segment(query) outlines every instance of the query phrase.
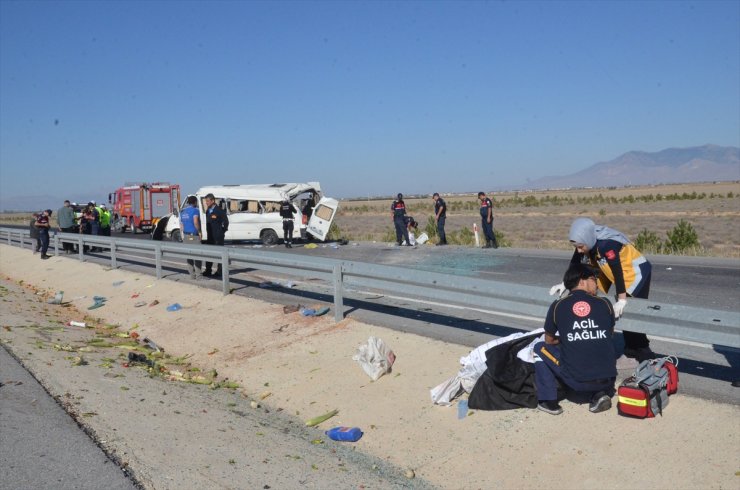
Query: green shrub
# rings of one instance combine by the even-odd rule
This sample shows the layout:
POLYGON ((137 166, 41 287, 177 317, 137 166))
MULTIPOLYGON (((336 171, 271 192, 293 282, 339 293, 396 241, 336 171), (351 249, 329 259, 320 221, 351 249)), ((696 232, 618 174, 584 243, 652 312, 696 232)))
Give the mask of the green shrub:
POLYGON ((672 230, 667 232, 667 239, 664 244, 664 249, 669 252, 674 253, 684 253, 693 251, 696 252, 700 248, 700 244, 697 233, 690 223, 682 219, 678 223, 672 230))
POLYGON ((427 234, 430 240, 433 238, 437 237, 437 224, 434 216, 429 216, 428 219, 427 223, 424 230, 427 234))
POLYGON ((663 246, 662 241, 656 233, 647 229, 643 229, 637 236, 634 242, 636 248, 643 253, 661 253, 663 246))
POLYGON ((494 231, 494 235, 496 239, 496 243, 497 243, 499 247, 510 247, 511 245, 510 240, 506 239, 504 233, 496 229, 494 231))
POLYGON ((342 235, 340 228, 336 223, 337 222, 332 222, 332 223, 328 232, 327 235, 326 239, 331 241, 338 240, 341 238, 345 238, 342 235))

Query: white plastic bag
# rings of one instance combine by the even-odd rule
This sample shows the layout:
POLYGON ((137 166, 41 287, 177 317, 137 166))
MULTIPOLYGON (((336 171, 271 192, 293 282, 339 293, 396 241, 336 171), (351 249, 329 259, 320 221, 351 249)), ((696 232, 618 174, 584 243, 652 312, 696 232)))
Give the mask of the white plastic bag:
POLYGON ((367 344, 360 345, 352 359, 360 363, 363 369, 373 381, 378 380, 381 376, 390 372, 396 357, 394 353, 381 339, 372 336, 368 339, 367 344))
POLYGON ((431 397, 433 404, 448 406, 452 404, 452 401, 463 393, 464 389, 459 376, 455 375, 434 388, 430 390, 431 397))
POLYGON ((422 245, 428 241, 430 239, 429 238, 426 232, 422 232, 416 239, 416 243, 420 245, 422 245))

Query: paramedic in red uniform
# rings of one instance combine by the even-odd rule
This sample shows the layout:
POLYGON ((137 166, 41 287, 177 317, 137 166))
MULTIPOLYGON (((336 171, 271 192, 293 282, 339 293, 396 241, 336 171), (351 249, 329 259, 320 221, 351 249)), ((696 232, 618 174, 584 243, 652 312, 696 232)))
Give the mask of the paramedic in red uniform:
MULTIPOLYGON (((599 269, 598 286, 605 295, 613 282, 616 292, 616 301, 614 308, 616 318, 621 317, 627 304, 627 297, 648 298, 652 268, 650 262, 639 252, 625 235, 618 231, 602 225, 596 225, 590 218, 577 218, 572 224, 569 235, 570 243, 576 248, 570 263, 585 262, 599 269)), ((623 331, 625 344, 624 355, 641 361, 656 357, 649 345, 649 341, 646 335, 642 333, 623 331)), ((562 284, 551 287, 550 294, 562 293, 562 284)))
POLYGON ((392 218, 394 222, 398 246, 402 245, 405 239, 405 246, 411 246, 408 233, 407 225, 405 220, 406 212, 406 208, 403 200, 403 196, 400 192, 397 196, 397 200, 393 201, 391 206, 392 218))
POLYGON ((615 323, 614 311, 608 299, 596 296, 597 290, 596 271, 586 264, 576 263, 570 265, 562 280, 570 294, 550 305, 545 321, 545 341, 535 344, 534 351, 539 358, 535 360, 535 379, 539 409, 554 416, 563 412, 558 402, 557 378, 574 391, 590 395, 589 411, 595 413, 611 409, 611 398, 614 394, 614 385, 617 373, 614 349, 612 337, 615 323))

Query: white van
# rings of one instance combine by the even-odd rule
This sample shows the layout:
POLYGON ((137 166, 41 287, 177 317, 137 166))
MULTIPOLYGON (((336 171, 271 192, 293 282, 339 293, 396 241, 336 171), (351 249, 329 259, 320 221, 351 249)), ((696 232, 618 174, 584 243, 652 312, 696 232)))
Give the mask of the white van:
MULTIPOLYGON (((214 195, 217 204, 226 211, 229 221, 229 226, 225 236, 225 240, 237 241, 242 240, 258 240, 267 245, 276 244, 283 236, 282 219, 279 214, 281 201, 289 200, 297 210, 293 235, 293 239, 312 237, 319 240, 325 241, 339 205, 337 200, 322 196, 319 182, 253 185, 223 185, 202 187, 194 194, 198 200, 201 224, 206 222, 204 197, 210 193, 214 195)), ((176 212, 169 216, 163 234, 174 241, 181 241, 179 213, 176 212)), ((207 239, 207 230, 203 227, 203 239, 207 239)), ((186 206, 187 195, 180 208, 186 206)))

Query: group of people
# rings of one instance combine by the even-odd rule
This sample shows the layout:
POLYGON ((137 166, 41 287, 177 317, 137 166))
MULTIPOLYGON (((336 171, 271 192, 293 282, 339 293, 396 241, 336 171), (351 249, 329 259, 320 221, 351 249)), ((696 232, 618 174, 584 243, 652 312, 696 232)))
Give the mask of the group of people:
MULTIPOLYGON (((111 213, 104 204, 98 206, 91 200, 81 211, 81 215, 77 217, 73 205, 69 200, 65 200, 62 207, 57 211, 57 231, 65 233, 79 233, 91 235, 111 236, 111 213)), ((36 239, 36 245, 34 253, 41 253, 41 259, 49 259, 48 253, 51 225, 50 219, 53 213, 51 208, 37 213, 33 213, 30 223, 30 236, 36 239)), ((63 252, 69 254, 75 251, 74 243, 62 242, 63 252)), ((93 248, 89 250, 95 252, 98 248, 93 248)))
MULTIPOLYGON (((184 243, 197 244, 203 243, 223 246, 225 241, 225 235, 229 225, 229 221, 226 213, 216 202, 215 196, 209 192, 204 198, 206 209, 205 216, 206 223, 200 223, 200 212, 198 208, 198 202, 196 196, 189 196, 186 202, 187 206, 180 211, 180 218, 184 243), (207 240, 203 241, 203 226, 206 230, 207 240)), ((206 261, 204 271, 202 267, 202 262, 199 260, 187 259, 187 266, 190 277, 197 280, 206 277, 222 278, 222 265, 219 261, 214 274, 213 267, 213 262, 206 261)))
MULTIPOLYGON (((411 246, 408 230, 408 225, 409 221, 406 214, 407 209, 401 193, 399 193, 391 205, 391 215, 395 228, 397 245, 402 246, 411 246)), ((477 196, 480 203, 481 226, 486 242, 482 248, 498 248, 498 244, 493 229, 493 201, 483 192, 479 192, 477 196)), ((432 197, 434 204, 435 220, 437 229, 438 239, 437 246, 444 246, 448 244, 445 229, 447 207, 446 203, 436 191, 432 197)))
MULTIPOLYGON (((553 415, 563 413, 558 401, 558 381, 572 390, 590 395, 589 410, 594 413, 611 409, 611 399, 615 393, 616 367, 617 362, 613 337, 616 320, 624 314, 628 297, 648 298, 652 269, 651 264, 622 233, 602 225, 597 225, 589 218, 578 218, 572 223, 568 238, 575 251, 561 283, 552 287, 549 294, 561 296, 549 307, 544 326, 544 341, 535 345, 535 377, 539 409, 553 415), (607 294, 613 283, 616 290, 614 305, 607 298, 597 296, 597 291, 607 294)), ((624 356, 640 362, 656 357, 650 347, 648 337, 642 333, 624 331, 624 356)))
MULTIPOLYGON (((79 220, 79 226, 78 233, 97 236, 111 236, 111 221, 112 215, 105 204, 97 205, 94 201, 90 201, 82 210, 79 220)), ((65 253, 72 253, 74 246, 70 243, 64 243, 64 249, 65 253)), ((65 201, 63 209, 69 209, 73 212, 70 201, 65 201)), ((90 252, 98 252, 102 250, 100 247, 91 247, 90 252)))

